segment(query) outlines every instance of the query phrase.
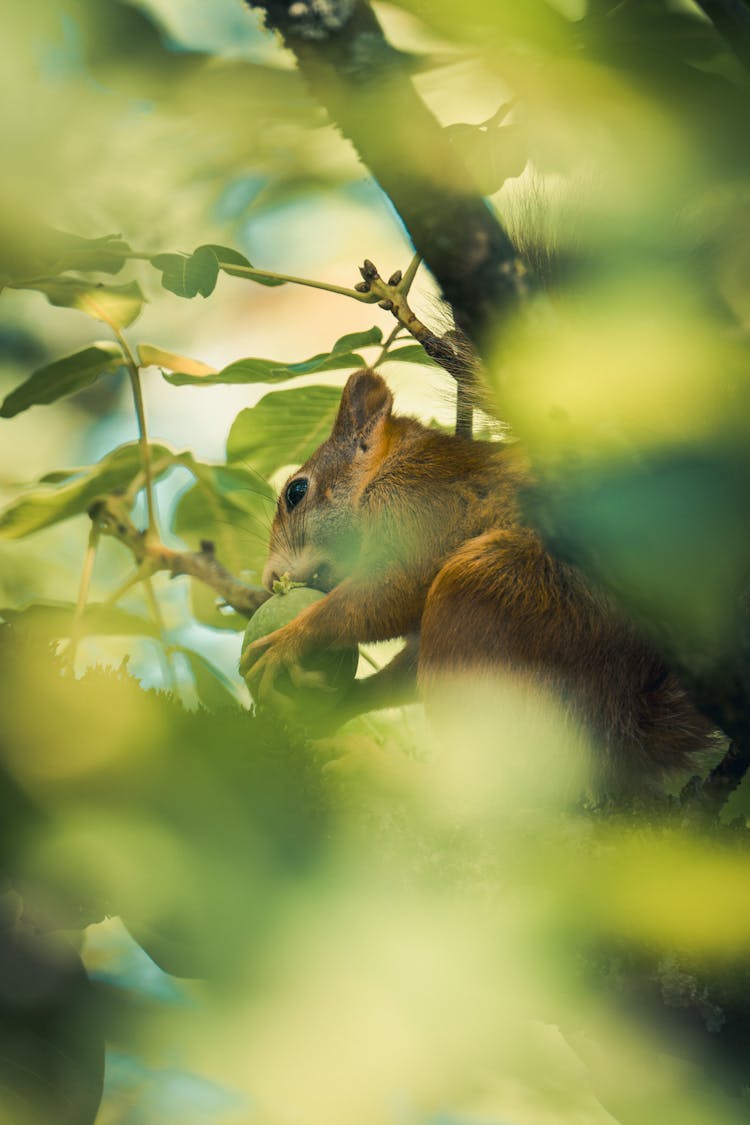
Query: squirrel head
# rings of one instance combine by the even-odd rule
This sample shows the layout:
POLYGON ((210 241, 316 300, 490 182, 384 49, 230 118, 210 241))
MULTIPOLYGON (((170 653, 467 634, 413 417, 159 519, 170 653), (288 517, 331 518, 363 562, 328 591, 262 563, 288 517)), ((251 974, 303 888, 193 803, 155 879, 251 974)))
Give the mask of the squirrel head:
POLYGON ((263 584, 270 589, 275 579, 288 573, 292 579, 328 592, 352 571, 359 555, 362 538, 361 501, 367 485, 380 468, 389 448, 391 433, 392 395, 383 378, 368 368, 352 373, 345 385, 337 416, 330 436, 285 484, 280 493, 271 532, 269 555, 263 575, 263 584))

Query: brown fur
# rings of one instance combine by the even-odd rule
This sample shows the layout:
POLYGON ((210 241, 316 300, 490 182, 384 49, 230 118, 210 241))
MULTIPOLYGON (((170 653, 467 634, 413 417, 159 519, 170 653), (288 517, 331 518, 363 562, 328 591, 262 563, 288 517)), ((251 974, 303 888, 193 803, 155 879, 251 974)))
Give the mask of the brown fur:
MULTIPOLYGON (((694 708, 662 660, 603 595, 592 590, 580 573, 549 556, 535 533, 521 523, 517 495, 528 474, 518 447, 471 441, 429 429, 413 419, 391 415, 392 397, 381 377, 364 370, 348 379, 333 432, 292 479, 308 481, 308 495, 290 511, 282 494, 273 527, 265 582, 283 573, 324 589, 329 594, 273 636, 259 665, 267 678, 269 664, 296 661, 306 649, 419 635, 418 678, 424 692, 444 674, 509 672, 552 690, 591 729, 602 754, 602 773, 652 775, 684 766, 694 752, 710 743, 710 725, 694 708)), ((385 705, 377 681, 393 686, 398 669, 415 665, 412 654, 361 685, 361 708, 385 705)))

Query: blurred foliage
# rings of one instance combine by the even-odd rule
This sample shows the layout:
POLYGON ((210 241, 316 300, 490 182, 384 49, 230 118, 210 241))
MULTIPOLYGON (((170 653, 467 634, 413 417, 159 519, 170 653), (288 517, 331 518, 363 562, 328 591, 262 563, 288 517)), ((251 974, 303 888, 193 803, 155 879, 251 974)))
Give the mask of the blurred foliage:
MULTIPOLYGON (((141 570, 123 544, 86 543, 91 505, 113 494, 137 529, 150 525, 143 494, 153 481, 155 534, 172 550, 211 548, 233 575, 259 581, 280 472, 305 460, 331 428, 345 372, 375 359, 420 388, 433 373, 422 346, 385 334, 355 291, 334 282, 367 253, 410 257, 407 242, 348 146, 311 98, 283 49, 238 2, 47 0, 7 12, 0 70, 4 180, 0 202, 2 449, 0 700, 0 1120, 19 1125, 144 1125, 164 1121, 314 1125, 463 1122, 732 1125, 748 1119, 749 782, 709 828, 668 795, 625 808, 582 804, 587 756, 552 701, 503 686, 458 685, 438 729, 426 733, 411 711, 360 720, 331 740, 310 741, 304 725, 248 712, 236 665, 244 620, 191 578, 191 597, 141 570), (247 394, 215 459, 157 439, 133 415, 116 430, 123 373, 180 425, 195 393, 197 421, 209 429, 214 398, 239 384, 247 394), (330 320, 304 300, 317 283, 331 306, 330 320), (313 259, 316 276, 295 287, 288 272, 313 259)), ((488 373, 498 412, 527 444, 537 475, 527 508, 559 553, 585 565, 690 667, 704 668, 742 650, 748 551, 749 81, 741 54, 690 1, 397 0, 377 7, 400 60, 542 283, 519 324, 507 325, 488 373)))

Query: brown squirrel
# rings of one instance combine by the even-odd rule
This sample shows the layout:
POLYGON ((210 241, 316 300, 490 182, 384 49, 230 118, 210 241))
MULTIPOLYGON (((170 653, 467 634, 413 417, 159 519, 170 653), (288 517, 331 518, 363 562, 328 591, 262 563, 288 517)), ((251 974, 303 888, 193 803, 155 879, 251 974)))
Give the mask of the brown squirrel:
POLYGON ((241 665, 257 701, 271 699, 277 674, 286 668, 295 683, 313 683, 316 674, 301 669, 300 660, 311 650, 407 637, 406 647, 383 671, 354 683, 345 716, 407 700, 415 670, 422 693, 443 674, 511 671, 555 692, 592 731, 603 776, 651 777, 687 765, 693 753, 711 744, 711 725, 691 704, 676 677, 625 617, 574 569, 552 557, 519 514, 519 491, 530 475, 518 445, 466 439, 431 429, 412 418, 392 414, 392 395, 381 376, 364 368, 348 378, 332 433, 281 490, 263 580, 269 589, 280 574, 318 588, 328 594, 287 625, 245 649, 241 665))

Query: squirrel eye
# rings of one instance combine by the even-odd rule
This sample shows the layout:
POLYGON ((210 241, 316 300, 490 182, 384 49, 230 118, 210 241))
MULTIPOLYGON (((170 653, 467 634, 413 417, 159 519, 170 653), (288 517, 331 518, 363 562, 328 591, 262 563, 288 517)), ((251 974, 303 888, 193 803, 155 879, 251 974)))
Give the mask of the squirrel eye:
POLYGON ((290 511, 303 499, 307 492, 308 488, 308 480, 305 478, 298 478, 289 483, 285 492, 285 499, 287 510, 290 511))

